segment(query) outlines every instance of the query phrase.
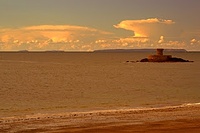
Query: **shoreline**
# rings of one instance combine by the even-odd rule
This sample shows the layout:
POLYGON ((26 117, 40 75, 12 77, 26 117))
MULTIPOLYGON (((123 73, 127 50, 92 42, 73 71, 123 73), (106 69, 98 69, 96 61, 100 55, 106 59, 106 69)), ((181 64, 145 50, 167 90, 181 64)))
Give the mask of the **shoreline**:
POLYGON ((53 132, 62 132, 73 132, 77 133, 96 132, 100 133, 123 132, 160 132, 177 131, 175 132, 192 131, 200 131, 200 104, 198 103, 196 104, 190 104, 179 106, 173 106, 165 108, 157 108, 141 109, 137 110, 133 109, 126 110, 104 111, 100 111, 88 112, 64 114, 48 116, 38 117, 40 116, 34 116, 27 118, 20 118, 10 121, 5 119, 0 121, 0 132, 53 132))

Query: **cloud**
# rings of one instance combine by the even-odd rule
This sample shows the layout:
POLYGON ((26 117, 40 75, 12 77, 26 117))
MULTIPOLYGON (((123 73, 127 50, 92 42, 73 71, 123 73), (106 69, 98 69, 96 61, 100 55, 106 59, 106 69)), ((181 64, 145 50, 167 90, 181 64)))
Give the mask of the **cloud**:
POLYGON ((194 50, 199 48, 200 46, 200 38, 196 39, 194 38, 190 40, 190 48, 192 48, 194 50))
POLYGON ((179 31, 175 28, 170 26, 175 23, 171 20, 152 18, 154 19, 132 20, 125 20, 117 25, 113 25, 117 28, 120 28, 128 30, 133 31, 133 35, 127 36, 120 36, 116 34, 89 27, 72 25, 43 25, 33 26, 14 28, 0 28, 0 50, 55 50, 59 50, 72 51, 80 50, 89 51, 97 49, 102 49, 109 48, 107 49, 126 48, 155 48, 159 47, 166 48, 184 48, 190 50, 200 49, 200 37, 198 34, 191 32, 185 32, 184 37, 179 34, 175 34, 178 36, 174 36, 174 32, 179 31))
POLYGON ((159 39, 158 43, 163 43, 164 41, 164 36, 160 36, 160 41, 159 39))
POLYGON ((113 26, 116 28, 121 28, 127 30, 133 31, 134 33, 134 37, 149 37, 159 34, 161 34, 163 29, 163 25, 170 25, 176 23, 171 20, 160 19, 156 18, 149 18, 151 19, 134 20, 125 20, 116 25, 113 26))
POLYGON ((70 31, 81 30, 96 31, 96 29, 94 29, 86 27, 79 26, 67 25, 41 25, 37 26, 33 26, 21 28, 25 30, 29 30, 44 31, 70 31))
POLYGON ((81 49, 85 49, 90 47, 86 46, 86 44, 90 44, 89 43, 105 36, 112 35, 112 33, 92 28, 88 27, 71 25, 40 25, 38 26, 31 26, 18 28, 10 29, 0 29, 0 49, 3 50, 20 50, 18 49, 37 50, 56 49, 63 48, 63 50, 69 50, 74 48, 81 49))
POLYGON ((192 44, 199 42, 195 39, 193 39, 190 41, 191 43, 192 44))
POLYGON ((114 25, 115 28, 128 30, 133 32, 133 36, 129 37, 126 37, 114 40, 114 41, 117 45, 122 47, 124 46, 127 48, 155 48, 159 47, 166 48, 175 48, 196 49, 200 49, 200 47, 198 39, 194 39, 190 40, 189 37, 194 36, 193 34, 187 35, 190 33, 189 32, 185 30, 178 25, 177 26, 173 20, 166 19, 150 18, 151 19, 131 20, 125 20, 116 25, 114 25), (186 34, 182 35, 184 34, 182 33, 188 33, 186 34))

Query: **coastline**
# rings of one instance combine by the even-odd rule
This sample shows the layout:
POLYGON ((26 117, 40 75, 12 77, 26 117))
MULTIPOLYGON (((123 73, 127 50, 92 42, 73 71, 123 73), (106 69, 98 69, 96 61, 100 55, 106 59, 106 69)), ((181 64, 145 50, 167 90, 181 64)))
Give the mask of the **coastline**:
POLYGON ((54 115, 27 116, 23 118, 16 118, 15 120, 12 118, 2 118, 0 122, 0 132, 37 132, 60 133, 64 132, 85 133, 96 132, 100 133, 125 132, 149 132, 147 133, 156 132, 190 132, 200 132, 200 103, 190 104, 178 106, 162 107, 157 108, 137 109, 117 110, 103 111, 83 112, 75 113, 52 114, 54 115))

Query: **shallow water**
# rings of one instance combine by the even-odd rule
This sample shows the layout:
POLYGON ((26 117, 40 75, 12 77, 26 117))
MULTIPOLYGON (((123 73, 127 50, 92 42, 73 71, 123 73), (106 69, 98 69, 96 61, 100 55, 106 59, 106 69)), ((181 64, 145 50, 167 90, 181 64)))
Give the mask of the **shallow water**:
POLYGON ((105 110, 142 108, 157 107, 162 107, 174 105, 180 105, 186 103, 200 103, 200 83, 199 81, 200 73, 199 69, 200 65, 200 53, 173 53, 173 56, 195 61, 192 63, 127 63, 126 61, 142 59, 148 55, 147 53, 0 53, 0 118, 4 117, 23 116, 28 115, 52 113, 53 114, 67 112, 77 112, 105 110))

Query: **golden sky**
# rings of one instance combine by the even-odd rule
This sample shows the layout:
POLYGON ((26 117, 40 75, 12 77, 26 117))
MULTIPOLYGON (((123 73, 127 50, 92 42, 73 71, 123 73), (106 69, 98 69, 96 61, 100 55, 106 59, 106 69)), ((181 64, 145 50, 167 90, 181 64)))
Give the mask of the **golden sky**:
POLYGON ((189 50, 200 50, 200 17, 198 16, 200 1, 196 0, 148 0, 77 0, 44 0, 40 1, 20 0, 0 0, 0 14, 1 18, 0 27, 0 51, 21 50, 53 50, 76 51, 90 51, 98 49, 113 49, 122 48, 126 49, 133 48, 183 48, 189 50))

